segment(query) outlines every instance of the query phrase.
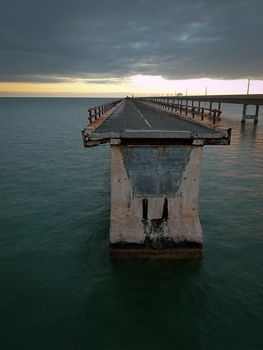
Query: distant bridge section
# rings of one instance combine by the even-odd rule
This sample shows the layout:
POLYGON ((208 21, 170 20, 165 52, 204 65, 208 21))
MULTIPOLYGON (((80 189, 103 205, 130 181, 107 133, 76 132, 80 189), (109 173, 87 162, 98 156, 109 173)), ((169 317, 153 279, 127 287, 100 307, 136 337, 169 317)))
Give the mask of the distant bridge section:
POLYGON ((217 104, 217 109, 221 110, 221 103, 238 104, 243 105, 243 110, 241 122, 245 123, 247 119, 253 119, 255 124, 258 123, 259 106, 263 106, 263 94, 252 94, 250 95, 227 95, 189 96, 163 96, 145 97, 142 99, 154 102, 160 102, 168 104, 181 106, 192 107, 196 107, 201 108, 203 104, 209 102, 209 107, 212 111, 214 104, 217 104), (255 110, 254 114, 247 114, 247 107, 250 105, 255 106, 255 110))
POLYGON ((211 95, 203 96, 205 95, 189 96, 167 96, 149 97, 147 97, 151 99, 153 98, 175 100, 192 101, 213 102, 211 103, 217 102, 221 103, 242 104, 246 103, 247 104, 259 105, 263 105, 263 94, 253 94, 249 95, 211 95))

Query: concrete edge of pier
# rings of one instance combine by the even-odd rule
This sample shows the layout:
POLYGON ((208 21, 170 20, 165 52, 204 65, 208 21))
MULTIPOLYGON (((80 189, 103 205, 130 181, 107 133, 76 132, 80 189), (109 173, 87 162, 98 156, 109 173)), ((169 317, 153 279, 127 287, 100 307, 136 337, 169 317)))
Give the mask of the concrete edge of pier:
POLYGON ((121 132, 98 133, 94 132, 95 133, 90 134, 90 143, 105 143, 111 140, 119 140, 125 142, 125 141, 140 140, 146 143, 150 140, 158 140, 162 143, 166 140, 172 141, 189 144, 189 143, 206 145, 210 144, 217 145, 229 145, 231 133, 230 129, 221 129, 221 131, 217 133, 203 132, 176 131, 162 130, 125 130, 121 132))
POLYGON ((170 250, 163 250, 145 249, 119 248, 114 248, 111 244, 109 251, 111 257, 115 259, 130 258, 150 258, 182 260, 183 259, 193 259, 202 258, 203 254, 202 247, 198 248, 181 248, 170 250))

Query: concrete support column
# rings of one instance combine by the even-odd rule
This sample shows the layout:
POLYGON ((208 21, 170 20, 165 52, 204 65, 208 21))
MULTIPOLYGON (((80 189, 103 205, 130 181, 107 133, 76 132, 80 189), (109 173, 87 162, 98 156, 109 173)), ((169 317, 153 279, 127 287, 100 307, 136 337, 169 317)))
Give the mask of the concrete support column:
POLYGON ((256 105, 255 108, 255 113, 253 114, 247 114, 247 109, 248 105, 246 104, 243 105, 243 109, 241 123, 245 123, 247 119, 252 119, 254 120, 254 124, 257 124, 258 122, 259 109, 259 105, 256 105))
MULTIPOLYGON (((209 108, 212 109, 213 107, 213 102, 210 102, 209 104, 209 108)), ((212 115, 212 113, 210 110, 208 114, 211 115, 212 115)))
POLYGON ((255 116, 254 120, 254 124, 257 124, 258 122, 259 109, 259 105, 256 105, 255 116))
POLYGON ((243 109, 241 123, 245 123, 246 122, 247 108, 247 104, 245 104, 243 105, 243 109))
POLYGON ((179 258, 200 257, 202 253, 203 234, 199 219, 199 189, 202 158, 202 146, 184 145, 133 145, 111 144, 111 212, 110 235, 110 255, 123 257, 128 256, 149 256, 179 258))

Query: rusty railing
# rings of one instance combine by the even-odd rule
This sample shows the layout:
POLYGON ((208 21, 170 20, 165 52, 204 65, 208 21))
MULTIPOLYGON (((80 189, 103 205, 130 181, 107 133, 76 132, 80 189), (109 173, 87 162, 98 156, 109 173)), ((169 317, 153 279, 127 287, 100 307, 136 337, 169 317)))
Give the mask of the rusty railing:
POLYGON ((120 100, 116 100, 109 103, 93 107, 89 108, 88 111, 89 114, 88 119, 90 124, 95 121, 100 117, 107 113, 108 111, 114 107, 116 107, 122 100, 121 98, 120 100))
POLYGON ((164 101, 159 101, 148 99, 147 101, 151 102, 151 103, 159 105, 162 109, 173 112, 178 112, 182 115, 183 111, 185 116, 191 115, 193 119, 197 116, 200 116, 202 121, 203 121, 205 116, 210 119, 211 118, 213 122, 213 124, 215 124, 220 120, 220 116, 222 112, 220 109, 216 109, 203 107, 199 106, 189 106, 188 104, 176 103, 178 104, 163 102, 164 101))

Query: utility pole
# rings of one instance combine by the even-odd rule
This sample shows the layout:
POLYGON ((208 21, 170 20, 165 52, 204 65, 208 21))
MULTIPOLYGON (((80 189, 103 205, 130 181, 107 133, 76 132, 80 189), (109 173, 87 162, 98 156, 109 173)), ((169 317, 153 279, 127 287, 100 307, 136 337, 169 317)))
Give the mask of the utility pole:
POLYGON ((248 78, 247 91, 247 95, 249 95, 250 86, 250 82, 251 78, 248 78))

